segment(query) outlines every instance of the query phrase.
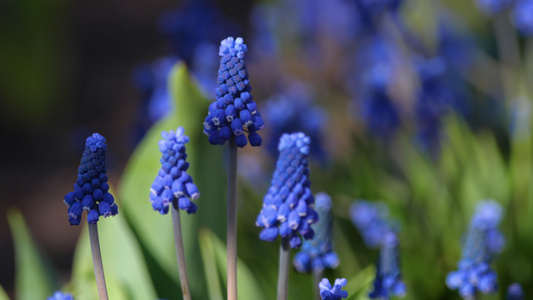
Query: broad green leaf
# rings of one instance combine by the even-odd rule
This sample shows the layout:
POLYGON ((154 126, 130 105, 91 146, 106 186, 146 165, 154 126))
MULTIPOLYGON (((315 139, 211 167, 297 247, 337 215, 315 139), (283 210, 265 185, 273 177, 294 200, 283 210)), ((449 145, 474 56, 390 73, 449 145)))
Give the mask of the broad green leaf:
MULTIPOLYGON (((353 276, 354 277, 347 278, 348 282, 346 287, 343 289, 348 292, 348 296, 347 300, 351 300, 368 299, 368 294, 372 289, 372 285, 375 275, 375 269, 374 265, 370 265, 353 276)), ((330 279, 330 281, 332 284, 334 280, 330 279)))
MULTIPOLYGON (((99 237, 105 276, 110 299, 155 299, 156 295, 149 273, 140 248, 131 231, 128 227, 124 217, 120 213, 116 217, 99 220, 98 225, 99 237)), ((73 266, 73 274, 74 294, 77 300, 92 299, 98 299, 87 225, 85 225, 75 252, 73 266)))
POLYGON ((16 299, 25 300, 45 299, 52 294, 57 286, 55 275, 40 255, 25 223, 22 215, 20 211, 14 209, 9 211, 7 216, 14 241, 16 268, 15 287, 16 299))
POLYGON ((216 269, 216 259, 214 247, 211 238, 211 234, 209 230, 205 229, 201 229, 199 235, 200 249, 202 254, 205 276, 208 293, 210 300, 222 300, 224 299, 220 285, 221 280, 218 273, 216 269))
POLYGON ((0 300, 9 300, 9 298, 7 294, 1 285, 0 286, 0 300))

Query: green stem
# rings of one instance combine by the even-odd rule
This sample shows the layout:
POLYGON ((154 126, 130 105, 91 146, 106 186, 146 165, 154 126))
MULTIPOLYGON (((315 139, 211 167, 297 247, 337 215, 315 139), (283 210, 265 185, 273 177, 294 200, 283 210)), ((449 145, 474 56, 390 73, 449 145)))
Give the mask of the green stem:
POLYGON ((316 300, 320 300, 323 298, 320 296, 320 292, 319 285, 323 277, 323 271, 313 271, 313 285, 314 289, 315 297, 316 300))
POLYGON ((188 277, 187 272, 184 249, 180 218, 180 214, 179 209, 172 205, 172 218, 173 222, 174 238, 177 256, 178 265, 180 277, 181 287, 183 298, 185 300, 191 300, 191 296, 188 277))
POLYGON ((237 183, 237 175, 238 149, 235 143, 235 137, 232 135, 229 141, 228 162, 228 178, 227 201, 227 300, 237 300, 237 201, 236 197, 237 183))
POLYGON ((93 263, 98 292, 100 300, 108 300, 108 296, 106 286, 104 274, 101 254, 99 241, 97 224, 88 224, 89 233, 93 263))
POLYGON ((277 300, 287 300, 288 292, 288 279, 290 256, 290 251, 289 238, 282 238, 282 242, 280 246, 279 263, 278 285, 277 296, 277 300))

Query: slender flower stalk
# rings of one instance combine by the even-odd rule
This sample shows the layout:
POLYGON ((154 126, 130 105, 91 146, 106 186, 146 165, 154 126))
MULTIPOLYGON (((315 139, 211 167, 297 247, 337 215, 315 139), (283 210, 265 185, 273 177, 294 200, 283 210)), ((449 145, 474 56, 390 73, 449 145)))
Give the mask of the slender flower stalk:
POLYGON ((171 206, 172 208, 172 214, 174 235, 183 299, 191 300, 191 295, 186 266, 179 209, 184 210, 189 214, 195 214, 197 209, 197 205, 191 201, 199 198, 199 192, 191 176, 187 174, 189 163, 185 161, 187 156, 185 145, 189 140, 188 136, 184 135, 184 128, 178 127, 176 131, 162 132, 163 139, 159 141, 159 147, 162 154, 161 162, 162 166, 151 187, 150 194, 150 199, 153 209, 163 214, 167 214, 171 206))
POLYGON ((96 281, 100 299, 108 299, 98 235, 97 223, 100 216, 106 217, 118 214, 118 207, 114 201, 114 197, 109 192, 108 178, 106 174, 106 155, 107 147, 105 138, 97 133, 95 133, 86 139, 85 150, 83 153, 78 170, 78 178, 74 186, 74 191, 65 195, 64 201, 68 208, 69 221, 71 225, 80 225, 83 210, 87 211, 87 217, 88 227, 96 281))
POLYGON ((222 41, 219 49, 220 63, 218 73, 216 93, 216 100, 209 107, 208 115, 204 122, 204 133, 209 136, 209 142, 213 145, 223 145, 229 140, 228 153, 228 173, 227 226, 227 281, 227 290, 228 300, 237 300, 237 200, 236 196, 237 182, 238 147, 242 148, 249 143, 254 147, 262 145, 262 140, 257 132, 263 129, 264 123, 251 94, 251 89, 246 64, 244 58, 248 49, 242 38, 228 37, 222 41))
POLYGON ((282 238, 282 241, 280 247, 279 264, 278 283, 277 296, 277 300, 287 300, 288 294, 288 278, 290 259, 290 247, 288 238, 282 238))

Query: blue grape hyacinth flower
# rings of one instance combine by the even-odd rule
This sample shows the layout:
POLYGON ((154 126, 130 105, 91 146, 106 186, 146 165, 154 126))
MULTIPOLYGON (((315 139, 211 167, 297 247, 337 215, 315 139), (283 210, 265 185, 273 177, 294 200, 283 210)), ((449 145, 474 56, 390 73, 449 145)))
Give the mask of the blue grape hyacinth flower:
POLYGON ((68 208, 69 221, 71 225, 79 225, 80 223, 83 211, 87 211, 87 221, 91 224, 96 224, 101 216, 107 217, 116 215, 118 212, 118 207, 115 202, 113 196, 109 192, 108 177, 106 174, 106 156, 107 146, 105 143, 106 139, 98 133, 95 133, 86 139, 85 147, 78 170, 78 178, 74 186, 74 191, 65 195, 64 201, 68 208))
POLYGON ((55 291, 53 295, 47 298, 47 300, 74 300, 74 298, 71 294, 60 292, 62 291, 55 291))
POLYGON ((333 218, 331 213, 332 205, 331 198, 325 193, 320 193, 315 196, 315 209, 319 216, 319 222, 312 226, 315 231, 315 236, 313 239, 304 241, 302 248, 294 257, 293 263, 298 272, 304 273, 315 272, 320 272, 327 268, 336 268, 339 264, 339 257, 333 250, 332 238, 333 224, 333 218))
POLYGON ((524 295, 523 290, 521 285, 517 283, 514 283, 510 285, 507 290, 507 295, 506 299, 509 300, 522 300, 524 299, 524 295))
POLYGON ((309 171, 307 158, 309 153, 310 139, 304 133, 283 134, 277 147, 280 153, 269 189, 263 200, 263 207, 256 220, 256 225, 264 228, 260 234, 260 240, 274 241, 278 235, 284 238, 289 238, 290 248, 299 248, 302 244, 300 235, 307 240, 312 239, 314 235, 314 229, 310 226, 318 221, 318 214, 313 208, 315 200, 310 188, 309 171))
POLYGON ((519 0, 513 9, 512 14, 512 18, 515 26, 521 34, 528 37, 533 36, 533 0, 519 0))
POLYGON ((458 264, 458 270, 450 272, 447 276, 446 281, 447 286, 454 290, 458 290, 460 295, 465 299, 472 299, 478 291, 485 294, 491 294, 498 290, 497 273, 490 268, 490 264, 495 254, 499 253, 502 249, 505 243, 502 235, 499 231, 497 227, 502 215, 502 209, 500 205, 493 201, 487 200, 479 203, 474 216, 471 221, 463 251, 462 257, 458 264))
POLYGON ((346 299, 348 296, 348 292, 341 289, 347 285, 347 280, 344 278, 340 279, 336 279, 333 287, 327 278, 323 278, 319 284, 320 295, 323 300, 337 300, 346 299))
POLYGON ((204 123, 204 133, 209 136, 209 142, 214 145, 224 145, 226 141, 230 139, 231 135, 235 135, 235 142, 238 147, 243 148, 249 141, 252 146, 261 146, 262 140, 257 132, 263 129, 264 122, 250 93, 251 89, 246 64, 244 60, 246 53, 248 49, 242 38, 237 38, 229 37, 222 41, 219 49, 220 63, 218 73, 216 95, 217 99, 209 107, 209 111, 204 123), (244 134, 247 133, 248 137, 244 134))
POLYGON ((389 232, 384 236, 384 241, 381 247, 379 261, 376 270, 376 276, 373 284, 374 290, 369 294, 369 298, 374 299, 390 299, 391 296, 403 297, 406 293, 406 287, 401 278, 399 248, 398 238, 395 233, 389 232))
POLYGON ((187 157, 185 144, 189 142, 189 137, 185 135, 183 127, 178 127, 176 131, 171 130, 167 132, 163 130, 162 135, 163 139, 159 141, 159 148, 162 154, 161 162, 162 166, 150 189, 150 201, 154 210, 158 211, 162 214, 167 214, 169 210, 169 205, 172 204, 177 208, 187 211, 188 215, 196 213, 197 205, 191 201, 199 198, 199 192, 191 177, 187 172, 189 164, 186 160, 187 157))
POLYGON ((351 205, 350 210, 350 217, 354 225, 360 232, 367 247, 375 249, 381 246, 387 233, 392 231, 391 227, 388 221, 387 222, 388 212, 387 207, 381 203, 373 203, 361 200, 359 200, 351 205))

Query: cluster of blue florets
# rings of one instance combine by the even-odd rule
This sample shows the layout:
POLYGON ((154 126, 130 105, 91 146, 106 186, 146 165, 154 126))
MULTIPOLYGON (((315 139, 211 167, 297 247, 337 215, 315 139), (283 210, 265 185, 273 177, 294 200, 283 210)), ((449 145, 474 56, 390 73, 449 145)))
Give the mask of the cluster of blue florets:
POLYGON ((251 89, 249 82, 248 73, 244 58, 247 47, 242 38, 236 38, 229 37, 222 41, 219 51, 221 57, 217 80, 218 86, 216 90, 216 94, 217 100, 209 106, 209 113, 204 122, 204 133, 209 136, 209 142, 214 145, 222 145, 234 134, 236 145, 241 148, 245 146, 249 141, 252 146, 261 146, 262 140, 257 132, 263 129, 264 122, 250 93, 251 89), (248 139, 245 135, 246 131, 248 134, 248 139))
POLYGON ((74 298, 71 294, 60 292, 62 291, 55 291, 53 295, 47 298, 47 300, 74 300, 74 298))
POLYGON ((525 36, 533 36, 533 0, 519 0, 516 4, 513 10, 512 15, 515 27, 525 36))
POLYGON ((391 232, 391 227, 387 219, 388 214, 387 207, 380 203, 373 203, 361 200, 352 204, 350 208, 350 217, 353 223, 360 232, 367 247, 372 248, 379 248, 384 243, 384 238, 388 232, 391 232))
POLYGON ((302 248, 295 256, 293 262, 294 265, 297 270, 302 273, 308 273, 312 271, 316 272, 320 272, 327 268, 336 268, 339 264, 339 257, 333 250, 332 238, 333 226, 333 218, 331 213, 332 203, 331 198, 326 193, 318 193, 315 198, 315 209, 319 216, 319 222, 312 226, 315 231, 315 236, 313 239, 304 241, 302 248))
POLYGON ((471 222, 465 245, 463 249, 463 255, 458 264, 458 270, 449 273, 446 279, 446 283, 450 288, 459 290, 460 295, 465 299, 472 299, 478 291, 485 294, 489 294, 494 292, 498 289, 497 274, 490 267, 491 258, 502 250, 504 243, 503 237, 497 228, 499 222, 502 214, 502 209, 500 205, 493 201, 483 201, 478 206, 475 214, 471 222))
POLYGON ((341 289, 347 285, 347 280, 344 278, 340 279, 336 279, 333 287, 327 278, 323 278, 319 284, 320 295, 323 300, 337 300, 346 299, 348 296, 348 292, 341 289))
POLYGON ((407 290, 405 285, 401 278, 399 248, 398 240, 396 234, 392 232, 388 232, 383 239, 383 243, 380 250, 380 258, 376 270, 376 276, 373 284, 374 290, 368 295, 372 299, 390 299, 390 296, 394 296, 401 297, 405 296, 407 290))
POLYGON ((74 186, 74 191, 65 195, 64 201, 68 208, 69 221, 71 225, 79 225, 80 223, 83 210, 87 210, 87 221, 91 224, 96 224, 100 216, 108 217, 118 214, 118 207, 114 201, 114 197, 109 193, 108 177, 106 174, 106 153, 107 147, 105 138, 97 133, 95 133, 86 139, 85 149, 78 170, 78 178, 74 186))
POLYGON ((514 283, 510 285, 507 290, 507 295, 506 299, 509 300, 523 300, 524 298, 524 293, 521 285, 517 283, 514 283))
POLYGON ((161 162, 162 166, 150 189, 150 199, 153 209, 158 211, 162 214, 168 213, 170 204, 173 203, 175 207, 187 211, 188 214, 194 214, 197 209, 197 205, 190 200, 196 200, 200 195, 196 186, 193 182, 192 178, 187 172, 189 164, 186 160, 187 155, 186 152, 185 144, 189 142, 189 137, 185 135, 183 127, 178 127, 176 131, 170 130, 169 132, 163 131, 162 134, 163 139, 159 141, 159 148, 162 154, 161 162))
POLYGON ((256 220, 256 225, 264 228, 260 234, 260 239, 267 241, 274 241, 279 234, 282 238, 288 238, 291 248, 299 248, 302 244, 300 234, 306 240, 314 238, 314 231, 310 224, 318 222, 318 213, 312 208, 315 200, 310 188, 308 161, 310 139, 302 132, 282 135, 278 147, 280 153, 269 189, 263 200, 263 207, 256 220))

